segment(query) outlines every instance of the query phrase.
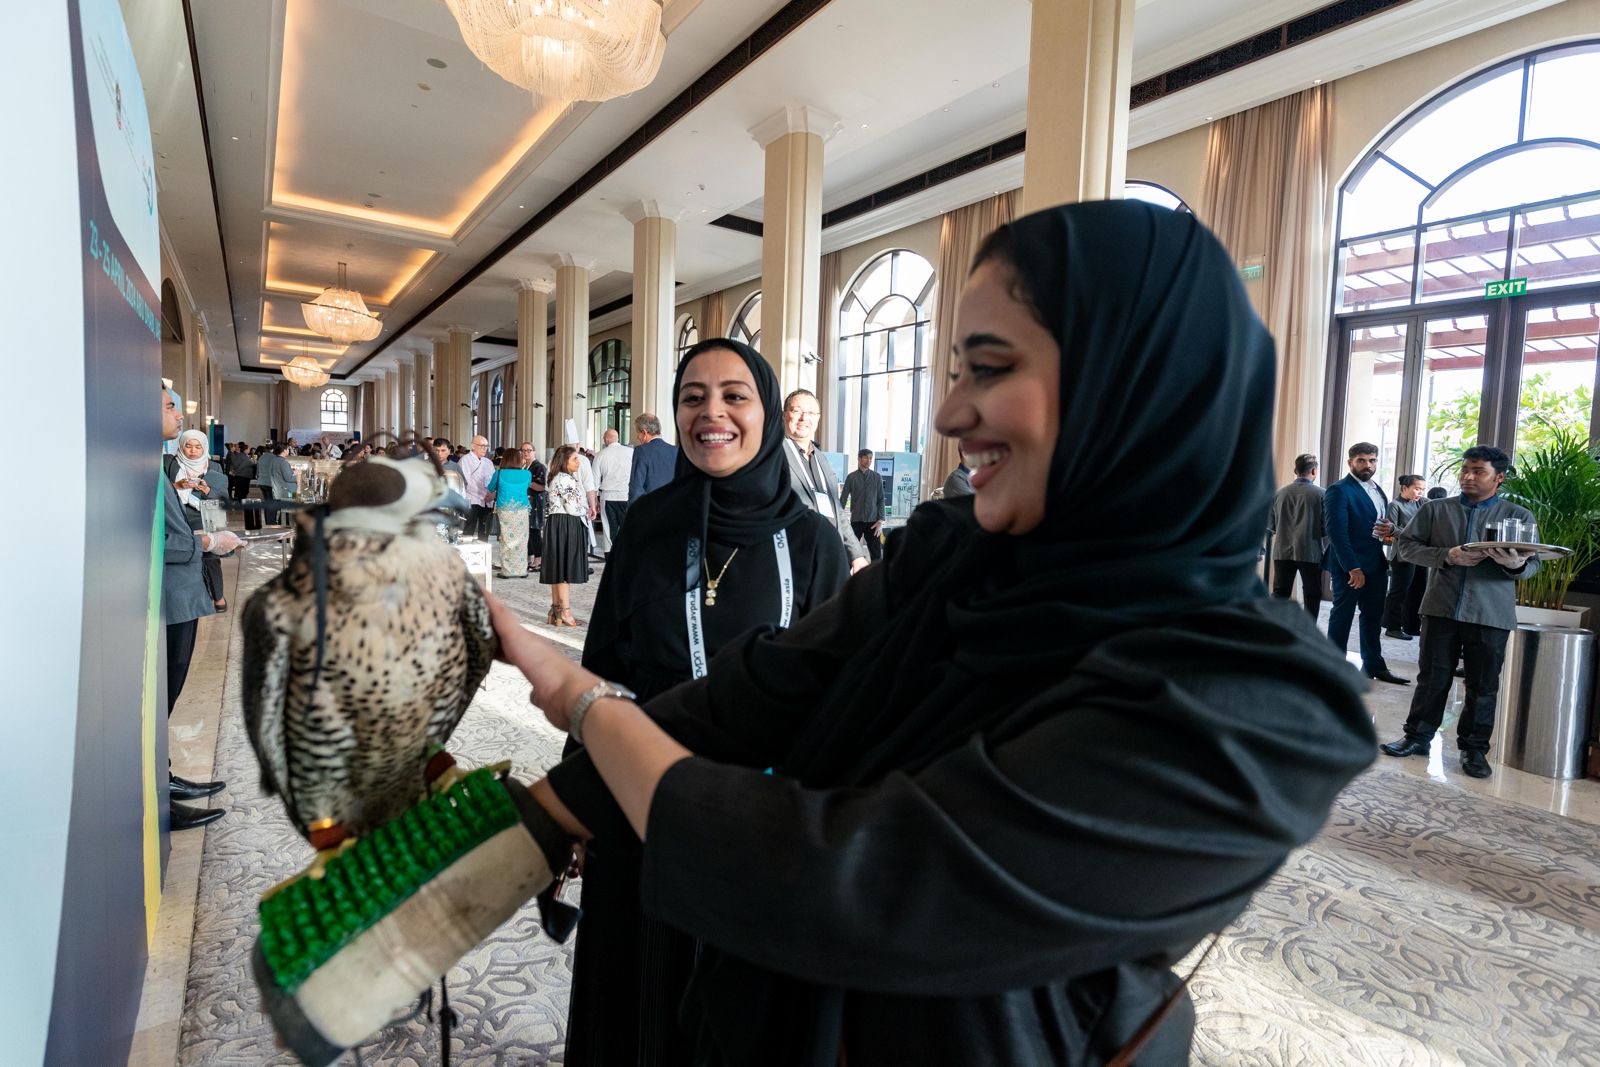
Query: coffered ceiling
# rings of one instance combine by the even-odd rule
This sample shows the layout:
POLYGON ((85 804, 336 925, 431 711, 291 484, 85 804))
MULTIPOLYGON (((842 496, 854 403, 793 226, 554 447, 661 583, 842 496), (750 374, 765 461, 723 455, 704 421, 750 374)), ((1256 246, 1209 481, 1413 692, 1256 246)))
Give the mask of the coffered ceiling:
MULTIPOLYGON (((805 104, 837 115, 841 126, 828 143, 824 203, 828 210, 1024 129, 1030 8, 1028 0, 919 0, 914 4, 862 0, 665 0, 668 46, 661 73, 651 87, 600 105, 536 100, 482 67, 466 48, 446 6, 434 0, 123 0, 157 130, 163 224, 225 372, 267 369, 307 348, 338 375, 363 377, 427 347, 453 323, 483 334, 512 332, 518 280, 548 280, 563 252, 595 267, 590 299, 598 306, 631 292, 631 225, 621 212, 643 198, 679 212, 678 293, 685 300, 759 274, 760 239, 708 223, 725 212, 761 218, 762 154, 748 130, 786 104, 805 104), (339 261, 385 328, 377 340, 344 348, 306 331, 298 305, 331 284, 339 261), (604 159, 712 68, 737 71, 711 91, 674 102, 673 122, 530 231, 508 241, 604 159), (750 60, 746 40, 762 26, 772 45, 750 60), (474 278, 442 303, 439 296, 470 273, 474 278)), ((1343 73, 1531 9, 1550 0, 1411 0, 1268 68, 1264 62, 1136 109, 1130 134, 1136 145, 1343 73)), ((1134 78, 1149 77, 1327 4, 1324 0, 1137 0, 1134 78)), ((1020 183, 1020 156, 825 233, 825 248, 869 237, 1020 183)), ((503 346, 484 345, 485 357, 510 358, 503 346)))

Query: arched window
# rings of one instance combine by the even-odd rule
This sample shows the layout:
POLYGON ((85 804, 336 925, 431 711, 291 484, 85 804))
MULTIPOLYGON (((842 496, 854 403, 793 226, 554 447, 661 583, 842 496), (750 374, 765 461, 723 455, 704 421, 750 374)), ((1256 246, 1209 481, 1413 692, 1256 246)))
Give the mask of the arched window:
POLYGON ((342 389, 328 388, 322 392, 320 401, 321 415, 321 428, 326 431, 348 431, 350 427, 349 416, 349 398, 342 389))
POLYGON ((1593 403, 1600 296, 1600 111, 1592 106, 1600 76, 1600 41, 1549 48, 1484 70, 1445 90, 1397 123, 1357 165, 1340 188, 1334 303, 1338 342, 1328 369, 1333 418, 1324 433, 1324 448, 1341 459, 1348 445, 1365 439, 1380 447, 1380 479, 1392 488, 1394 475, 1419 472, 1450 487, 1461 449, 1482 442, 1513 450, 1539 446, 1557 425, 1586 435, 1600 429, 1593 403))
POLYGON ((760 321, 761 291, 757 290, 748 297, 740 306, 733 320, 728 333, 729 338, 745 343, 758 350, 760 346, 760 321))
POLYGON ((631 356, 629 346, 619 339, 611 339, 594 346, 589 355, 590 382, 587 390, 590 437, 586 443, 597 448, 606 429, 616 429, 622 440, 627 441, 631 435, 630 399, 631 395, 631 356))
POLYGON ((846 453, 865 447, 878 451, 921 452, 927 434, 929 395, 929 346, 935 277, 932 265, 924 257, 907 250, 893 250, 876 257, 860 271, 843 298, 840 310, 836 439, 846 453))
POLYGON ((474 377, 471 384, 470 397, 470 423, 473 437, 482 433, 480 415, 480 380, 474 377))
POLYGON ((504 431, 503 413, 504 409, 504 373, 496 373, 493 378, 490 386, 489 427, 489 436, 492 447, 505 447, 508 443, 503 441, 504 431))
POLYGON ((699 334, 696 322, 693 316, 685 316, 681 322, 677 331, 676 346, 678 361, 681 362, 687 351, 699 341, 699 334))
POLYGON ((1130 180, 1125 183, 1124 198, 1142 201, 1183 213, 1192 213, 1188 205, 1172 191, 1156 183, 1136 180, 1130 180))

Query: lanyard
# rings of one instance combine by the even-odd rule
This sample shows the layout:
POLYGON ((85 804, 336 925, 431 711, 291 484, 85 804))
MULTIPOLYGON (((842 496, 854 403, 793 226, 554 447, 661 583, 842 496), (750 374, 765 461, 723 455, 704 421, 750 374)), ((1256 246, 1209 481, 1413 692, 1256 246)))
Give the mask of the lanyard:
MULTIPOLYGON (((700 585, 701 573, 701 544, 698 538, 691 537, 688 544, 687 567, 689 579, 685 599, 685 607, 692 678, 706 677, 708 660, 705 644, 700 585)), ((794 601, 794 586, 792 562, 786 530, 779 530, 772 537, 778 564, 781 605, 779 628, 788 628, 792 620, 794 601)))

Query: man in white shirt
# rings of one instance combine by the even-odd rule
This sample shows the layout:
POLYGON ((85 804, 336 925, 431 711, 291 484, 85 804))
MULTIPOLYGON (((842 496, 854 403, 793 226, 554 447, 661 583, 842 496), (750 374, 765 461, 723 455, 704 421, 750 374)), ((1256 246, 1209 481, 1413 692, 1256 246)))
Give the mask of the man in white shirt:
POLYGON ((633 449, 620 443, 617 431, 609 428, 603 435, 603 447, 595 456, 594 467, 598 486, 604 537, 603 551, 608 556, 624 518, 628 504, 633 449))
POLYGON ((463 533, 486 541, 490 534, 493 511, 487 504, 487 487, 494 473, 494 464, 487 458, 488 442, 486 437, 479 435, 472 439, 470 452, 461 458, 459 465, 464 483, 464 492, 472 509, 463 533))

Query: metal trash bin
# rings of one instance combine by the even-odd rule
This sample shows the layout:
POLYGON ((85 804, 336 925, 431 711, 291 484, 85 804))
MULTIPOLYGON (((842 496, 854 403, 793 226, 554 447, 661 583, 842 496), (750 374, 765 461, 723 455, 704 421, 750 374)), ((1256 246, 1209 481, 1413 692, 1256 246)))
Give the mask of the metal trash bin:
POLYGON ((1553 779, 1583 778, 1585 752, 1590 736, 1591 697, 1595 673, 1596 634, 1584 629, 1520 623, 1508 642, 1497 705, 1497 724, 1502 762, 1509 767, 1553 779))

